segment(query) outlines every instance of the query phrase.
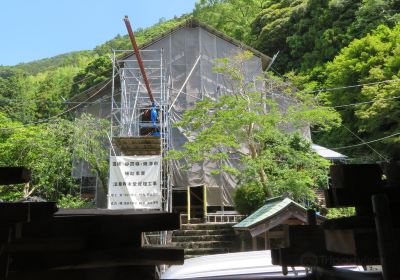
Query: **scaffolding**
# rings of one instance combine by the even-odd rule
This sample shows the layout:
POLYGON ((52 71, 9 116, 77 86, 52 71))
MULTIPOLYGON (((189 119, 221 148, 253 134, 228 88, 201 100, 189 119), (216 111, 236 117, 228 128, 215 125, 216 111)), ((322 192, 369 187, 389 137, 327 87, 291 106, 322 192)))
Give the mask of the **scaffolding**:
MULTIPOLYGON (((155 154, 164 156, 168 149, 179 150, 196 135, 196 132, 187 133, 181 128, 172 125, 180 122, 185 111, 191 108, 199 101, 206 97, 214 99, 230 92, 230 82, 223 74, 214 72, 213 67, 216 59, 230 57, 243 51, 241 46, 236 45, 211 29, 190 21, 142 46, 140 51, 157 105, 159 118, 159 130, 161 138, 157 143, 158 149, 152 150, 155 154), (170 105, 167 113, 165 104, 170 105)), ((151 102, 133 50, 118 50, 111 52, 113 63, 113 74, 112 87, 104 89, 98 103, 89 103, 83 107, 80 112, 87 112, 97 117, 111 119, 112 125, 109 134, 111 142, 126 137, 158 138, 152 135, 154 129, 151 119, 145 112, 151 110, 151 102)), ((164 204, 163 210, 171 210, 171 185, 177 190, 189 187, 207 186, 207 203, 208 207, 232 206, 232 194, 236 186, 236 181, 233 175, 226 172, 214 175, 210 172, 215 169, 217 163, 211 161, 197 162, 186 170, 187 163, 185 159, 170 159, 168 166, 164 160, 162 180, 164 204)), ((255 56, 243 66, 246 73, 246 81, 254 81, 258 91, 264 91, 265 86, 262 80, 255 79, 262 74, 263 57, 255 56)), ((76 163, 75 177, 97 177, 76 163)), ((97 205, 104 205, 105 195, 97 183, 97 205)), ((230 166, 236 167, 238 161, 234 158, 223 162, 230 166)), ((115 151, 111 148, 111 155, 123 155, 121 151, 115 146, 115 151)))
POLYGON ((113 77, 119 76, 119 82, 120 90, 117 89, 118 84, 114 78, 112 82, 111 107, 111 125, 110 132, 112 143, 110 150, 110 155, 161 155, 160 179, 162 194, 162 211, 172 212, 172 191, 170 173, 168 162, 165 157, 171 145, 170 129, 171 125, 169 115, 168 117, 170 86, 165 85, 171 80, 166 78, 165 63, 163 56, 163 49, 160 50, 140 50, 141 56, 145 65, 148 79, 152 89, 154 100, 152 101, 145 87, 138 63, 137 59, 132 51, 126 50, 113 50, 113 77))

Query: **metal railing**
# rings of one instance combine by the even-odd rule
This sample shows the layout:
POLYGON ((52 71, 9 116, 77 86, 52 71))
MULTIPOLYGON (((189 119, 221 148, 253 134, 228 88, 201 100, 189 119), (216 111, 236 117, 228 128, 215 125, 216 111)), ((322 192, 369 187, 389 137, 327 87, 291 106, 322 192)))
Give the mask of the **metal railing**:
POLYGON ((206 217, 206 222, 209 223, 237 223, 241 221, 245 216, 237 213, 228 213, 224 212, 218 213, 208 213, 206 217))

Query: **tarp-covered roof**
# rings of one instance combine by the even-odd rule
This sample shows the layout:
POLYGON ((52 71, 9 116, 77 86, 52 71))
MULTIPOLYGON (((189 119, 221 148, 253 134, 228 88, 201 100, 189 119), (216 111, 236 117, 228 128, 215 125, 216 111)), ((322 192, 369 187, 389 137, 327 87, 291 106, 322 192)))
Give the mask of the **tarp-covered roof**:
MULTIPOLYGON (((242 42, 235 39, 200 21, 194 18, 189 18, 189 19, 154 38, 150 40, 139 46, 139 49, 145 49, 158 42, 167 36, 182 29, 186 27, 196 28, 197 27, 201 28, 222 39, 244 50, 252 52, 255 56, 260 58, 262 62, 263 70, 267 67, 271 60, 270 57, 255 49, 247 45, 242 42)), ((106 86, 111 80, 107 80, 97 84, 86 90, 72 97, 69 101, 79 102, 80 101, 90 101, 97 98, 101 95, 110 90, 110 85, 106 86), (93 93, 94 91, 98 91, 94 94, 93 93)), ((122 55, 119 59, 123 59, 132 56, 133 52, 127 52, 122 55)))
POLYGON ((312 144, 312 149, 319 155, 326 159, 333 160, 343 160, 347 158, 348 157, 344 155, 329 149, 315 144, 312 144))

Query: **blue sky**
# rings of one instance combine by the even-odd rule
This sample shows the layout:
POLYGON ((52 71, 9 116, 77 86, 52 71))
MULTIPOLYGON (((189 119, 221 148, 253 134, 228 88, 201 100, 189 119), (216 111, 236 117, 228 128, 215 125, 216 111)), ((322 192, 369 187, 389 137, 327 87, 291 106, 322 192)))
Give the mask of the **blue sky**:
POLYGON ((72 51, 91 49, 118 34, 126 34, 126 29, 122 19, 125 14, 129 16, 133 29, 150 26, 163 17, 167 19, 171 18, 175 15, 179 16, 184 13, 188 13, 193 10, 196 0, 103 0, 0 0, 0 65, 14 65, 21 62, 27 62, 72 51))

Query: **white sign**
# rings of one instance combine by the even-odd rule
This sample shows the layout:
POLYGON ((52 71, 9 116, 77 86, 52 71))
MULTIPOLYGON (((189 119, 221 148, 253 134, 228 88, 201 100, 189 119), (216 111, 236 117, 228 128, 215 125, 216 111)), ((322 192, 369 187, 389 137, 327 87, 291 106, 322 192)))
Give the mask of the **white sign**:
POLYGON ((108 209, 161 209, 161 199, 160 174, 161 156, 144 156, 140 157, 136 156, 115 156, 110 158, 110 173, 108 193, 108 209))

